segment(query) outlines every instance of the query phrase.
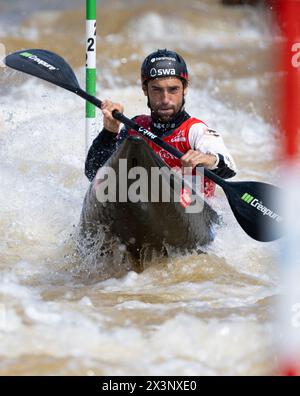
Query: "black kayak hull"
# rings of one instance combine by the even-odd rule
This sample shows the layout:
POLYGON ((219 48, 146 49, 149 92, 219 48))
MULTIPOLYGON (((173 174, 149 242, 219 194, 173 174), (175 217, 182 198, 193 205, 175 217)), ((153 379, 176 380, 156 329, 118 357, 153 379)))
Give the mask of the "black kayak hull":
MULTIPOLYGON (((170 189, 170 179, 163 174, 160 180, 160 189, 168 188, 171 192, 169 202, 162 202, 161 196, 158 202, 151 202, 151 191, 154 187, 150 180, 151 167, 169 169, 163 161, 154 153, 143 139, 136 137, 128 137, 104 165, 113 169, 116 175, 116 202, 99 202, 99 195, 100 181, 102 177, 100 169, 90 186, 85 197, 81 215, 80 228, 84 237, 99 238, 99 229, 105 230, 106 238, 117 238, 121 244, 125 245, 128 251, 135 257, 139 257, 145 247, 153 251, 161 252, 167 248, 174 248, 181 251, 190 251, 211 242, 213 238, 213 224, 218 222, 218 214, 205 202, 200 197, 196 197, 203 207, 201 211, 194 213, 188 213, 181 203, 176 201, 172 193, 178 188, 178 182, 182 187, 182 178, 176 175, 172 184, 173 188, 170 189), (127 159, 127 172, 136 167, 142 167, 149 174, 146 202, 120 202, 119 192, 120 186, 119 178, 120 174, 119 160, 127 159)), ((128 191, 134 181, 127 179, 128 191)))

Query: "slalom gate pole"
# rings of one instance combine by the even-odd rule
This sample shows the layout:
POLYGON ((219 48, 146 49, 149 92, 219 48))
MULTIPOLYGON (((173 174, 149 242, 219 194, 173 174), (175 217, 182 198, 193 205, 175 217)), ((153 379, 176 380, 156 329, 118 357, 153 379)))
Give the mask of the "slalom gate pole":
MULTIPOLYGON (((86 90, 89 95, 96 96, 96 22, 97 0, 86 0, 86 90)), ((94 105, 86 101, 86 134, 85 139, 86 153, 87 153, 92 137, 94 133, 96 121, 96 109, 94 105)))

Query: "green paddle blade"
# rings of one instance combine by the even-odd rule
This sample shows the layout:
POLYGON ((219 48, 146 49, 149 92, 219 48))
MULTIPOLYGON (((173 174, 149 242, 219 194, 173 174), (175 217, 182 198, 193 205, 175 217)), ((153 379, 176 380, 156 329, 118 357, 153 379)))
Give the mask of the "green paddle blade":
POLYGON ((38 49, 28 49, 30 50, 16 52, 9 55, 5 59, 5 64, 10 67, 17 70, 34 76, 59 86, 75 93, 79 88, 79 84, 75 75, 72 69, 61 56, 49 51, 38 49))
POLYGON ((222 186, 231 208, 236 218, 240 225, 249 236, 258 241, 265 242, 273 241, 283 236, 284 230, 280 204, 281 200, 282 192, 279 188, 269 184, 260 182, 247 181, 245 182, 226 182, 226 187, 222 186))

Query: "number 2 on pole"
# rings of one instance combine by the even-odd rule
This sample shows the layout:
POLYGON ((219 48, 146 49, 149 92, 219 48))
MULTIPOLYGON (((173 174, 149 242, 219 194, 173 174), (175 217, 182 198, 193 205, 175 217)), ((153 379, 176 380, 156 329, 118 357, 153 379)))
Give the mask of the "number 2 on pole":
MULTIPOLYGON (((90 36, 87 41, 89 45, 88 46, 87 51, 91 52, 95 51, 94 45, 95 43, 95 39, 91 37, 90 36)), ((96 21, 94 24, 94 37, 96 37, 96 21)))
POLYGON ((94 45, 95 43, 95 39, 93 38, 89 38, 87 41, 89 45, 87 50, 88 52, 95 51, 94 45))

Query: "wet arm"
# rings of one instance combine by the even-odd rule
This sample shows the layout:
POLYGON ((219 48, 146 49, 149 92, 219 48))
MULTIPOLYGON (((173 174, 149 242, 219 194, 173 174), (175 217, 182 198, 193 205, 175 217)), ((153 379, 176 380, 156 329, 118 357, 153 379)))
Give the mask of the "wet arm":
POLYGON ((116 149, 119 144, 126 138, 127 134, 127 130, 123 127, 118 135, 103 128, 99 134, 94 140, 90 148, 86 159, 85 166, 85 174, 90 181, 92 181, 96 174, 99 168, 103 166, 107 161, 116 149))

